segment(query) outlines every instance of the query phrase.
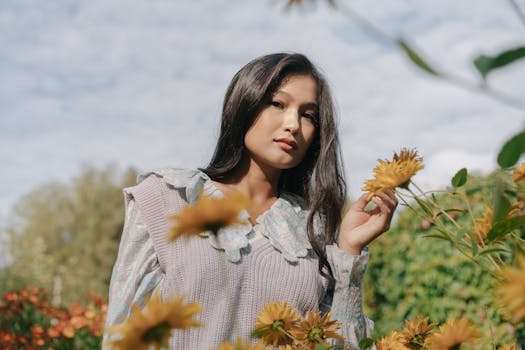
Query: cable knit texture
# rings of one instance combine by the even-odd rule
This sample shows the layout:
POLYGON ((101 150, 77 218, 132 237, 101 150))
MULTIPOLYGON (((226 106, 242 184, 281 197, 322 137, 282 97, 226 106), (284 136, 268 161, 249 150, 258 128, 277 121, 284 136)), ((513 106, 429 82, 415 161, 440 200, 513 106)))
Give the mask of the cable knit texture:
MULTIPOLYGON (((206 195, 220 198, 224 195, 213 183, 206 174, 198 170, 177 168, 160 170, 140 176, 138 185, 124 189, 126 204, 126 219, 117 260, 113 270, 106 327, 123 321, 129 316, 131 303, 143 305, 145 297, 157 290, 165 300, 182 293, 186 295, 188 301, 200 302, 204 311, 196 318, 204 325, 200 328, 173 331, 170 341, 170 349, 215 349, 219 343, 241 337, 249 340, 258 314, 267 303, 285 300, 303 314, 309 310, 332 309, 333 317, 343 323, 342 335, 355 347, 362 337, 370 335, 373 325, 362 313, 361 282, 368 259, 366 248, 360 256, 353 256, 333 245, 327 246, 327 253, 336 281, 333 295, 327 292, 329 282, 318 273, 318 260, 306 237, 306 220, 308 213, 301 198, 285 191, 270 208, 256 219, 256 224, 238 225, 221 229, 216 236, 206 231, 201 235, 169 242, 166 235, 171 223, 166 218, 181 211, 185 206, 196 202, 201 191, 206 195)), ((248 211, 242 211, 241 218, 249 217, 248 211)))

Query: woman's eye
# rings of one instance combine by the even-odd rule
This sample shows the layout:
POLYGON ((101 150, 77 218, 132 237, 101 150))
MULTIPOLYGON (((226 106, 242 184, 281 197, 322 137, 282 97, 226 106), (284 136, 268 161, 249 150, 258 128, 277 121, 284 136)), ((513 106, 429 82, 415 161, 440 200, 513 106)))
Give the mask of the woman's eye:
POLYGON ((303 116, 304 117, 309 118, 307 119, 312 119, 312 120, 316 117, 312 114, 308 113, 304 113, 303 116))
POLYGON ((281 102, 273 100, 271 103, 271 105, 275 107, 282 108, 283 106, 283 104, 281 102))
POLYGON ((318 118, 316 114, 308 113, 304 113, 302 116, 308 119, 314 126, 318 127, 318 118))

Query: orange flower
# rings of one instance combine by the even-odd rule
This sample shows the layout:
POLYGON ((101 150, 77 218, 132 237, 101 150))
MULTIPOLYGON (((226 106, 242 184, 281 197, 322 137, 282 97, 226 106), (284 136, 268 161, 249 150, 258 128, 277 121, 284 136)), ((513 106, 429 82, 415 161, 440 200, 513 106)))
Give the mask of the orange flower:
POLYGON ((19 295, 15 292, 9 292, 4 295, 3 300, 6 302, 11 302, 18 301, 19 299, 19 295))
POLYGON ((170 229, 170 240, 175 240, 182 235, 197 235, 208 230, 217 233, 223 227, 244 222, 239 220, 239 215, 242 210, 251 207, 251 201, 241 193, 237 192, 235 194, 229 195, 218 199, 202 195, 195 205, 185 207, 181 213, 172 216, 169 218, 175 222, 175 226, 170 229))
POLYGON ((400 332, 394 331, 389 334, 389 335, 382 338, 376 342, 376 346, 377 350, 410 350, 403 344, 404 340, 403 336, 400 332))
POLYGON ((393 161, 385 160, 378 160, 379 164, 374 169, 374 179, 366 180, 362 191, 369 192, 368 199, 369 201, 373 196, 388 190, 392 190, 398 187, 407 187, 410 180, 415 174, 415 173, 423 168, 422 158, 417 155, 417 151, 415 150, 402 149, 400 153, 394 153, 393 161))
POLYGON ((261 337, 265 344, 275 346, 280 345, 291 344, 291 338, 289 333, 299 320, 296 310, 291 307, 287 302, 280 303, 274 302, 266 305, 258 315, 256 319, 256 323, 254 332, 254 336, 261 337))
POLYGON ((429 324, 429 318, 427 317, 423 319, 406 320, 402 331, 403 341, 404 345, 411 349, 421 349, 424 343, 424 340, 430 335, 431 331, 435 328, 436 324, 434 323, 429 324))
POLYGON ((252 345, 248 343, 244 343, 241 338, 237 338, 235 342, 235 344, 228 342, 220 343, 217 350, 263 350, 264 348, 264 344, 260 342, 254 345, 252 345))
POLYGON ((67 325, 62 331, 61 333, 67 338, 73 338, 75 334, 75 330, 74 329, 71 325, 67 325))
POLYGON ((498 346, 498 350, 519 350, 516 343, 512 344, 505 344, 499 347, 498 346))
POLYGON ((84 311, 84 310, 81 304, 79 303, 73 303, 70 308, 70 311, 71 315, 76 316, 82 315, 84 311))
POLYGON ((504 306, 505 310, 512 322, 516 324, 525 319, 525 258, 520 255, 517 255, 516 262, 516 267, 510 266, 504 268, 499 272, 505 281, 498 285, 496 289, 496 294, 498 295, 499 299, 504 306))
POLYGON ((465 343, 472 343, 476 340, 481 337, 481 333, 477 330, 476 326, 466 319, 455 320, 451 319, 441 326, 439 330, 427 338, 424 345, 434 350, 448 350, 456 348, 465 343))
POLYGON ((60 336, 60 332, 55 328, 54 327, 47 329, 47 333, 50 338, 56 338, 56 337, 60 336))
POLYGON ((513 176, 514 182, 516 182, 516 183, 524 180, 525 178, 525 162, 522 162, 520 166, 520 167, 514 169, 513 176))
POLYGON ((295 344, 302 344, 313 350, 315 350, 317 344, 322 344, 329 347, 329 344, 325 341, 330 338, 335 339, 344 339, 337 331, 340 327, 340 322, 334 320, 330 320, 331 316, 331 312, 328 312, 322 317, 319 312, 307 311, 305 319, 301 320, 297 326, 293 328, 290 332, 295 339, 295 344))
POLYGON ((31 328, 31 332, 34 337, 42 335, 45 332, 43 328, 39 325, 36 325, 31 328))
POLYGON ((87 326, 87 319, 81 316, 75 316, 71 318, 70 322, 71 326, 75 329, 78 329, 87 326))
POLYGON ((146 303, 142 310, 136 305, 132 305, 133 313, 125 322, 109 328, 107 331, 111 333, 119 333, 121 338, 109 341, 108 345, 112 348, 122 350, 147 350, 151 347, 158 349, 167 343, 172 328, 185 329, 189 327, 197 327, 200 325, 193 317, 202 310, 200 305, 195 303, 184 303, 182 296, 177 297, 166 303, 163 302, 158 294, 154 294, 146 303))

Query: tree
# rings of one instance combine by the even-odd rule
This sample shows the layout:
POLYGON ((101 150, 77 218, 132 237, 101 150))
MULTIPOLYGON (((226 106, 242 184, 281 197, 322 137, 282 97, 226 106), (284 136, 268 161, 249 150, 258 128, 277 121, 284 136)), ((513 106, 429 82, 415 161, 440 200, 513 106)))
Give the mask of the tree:
POLYGON ((124 205, 122 188, 135 184, 136 171, 130 168, 119 177, 113 165, 100 170, 90 167, 85 168, 80 175, 68 184, 56 182, 45 184, 20 199, 15 205, 5 230, 8 238, 8 248, 12 263, 3 270, 1 292, 26 287, 40 287, 52 294, 54 303, 68 303, 84 298, 88 292, 106 295, 124 221, 124 205))

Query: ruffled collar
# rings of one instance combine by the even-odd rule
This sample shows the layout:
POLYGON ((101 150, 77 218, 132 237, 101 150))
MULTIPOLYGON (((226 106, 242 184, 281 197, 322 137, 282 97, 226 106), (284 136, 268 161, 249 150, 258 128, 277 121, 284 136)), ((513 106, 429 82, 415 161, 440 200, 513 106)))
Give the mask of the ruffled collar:
MULTIPOLYGON (((306 257, 311 246, 307 238, 306 223, 308 211, 301 206, 302 201, 300 197, 292 193, 283 192, 270 208, 260 215, 256 220, 256 224, 252 225, 249 221, 250 214, 245 210, 240 213, 239 218, 246 223, 231 226, 220 229, 216 235, 206 232, 200 235, 208 237, 208 241, 214 248, 224 250, 228 260, 235 263, 241 261, 241 250, 250 247, 249 237, 256 231, 268 238, 270 242, 282 255, 287 261, 296 262, 299 258, 306 257)), ((152 172, 162 178, 165 183, 174 188, 183 190, 187 201, 191 204, 196 202, 202 190, 205 195, 220 198, 224 197, 223 192, 216 187, 207 174, 197 169, 177 168, 166 168, 152 172)))

